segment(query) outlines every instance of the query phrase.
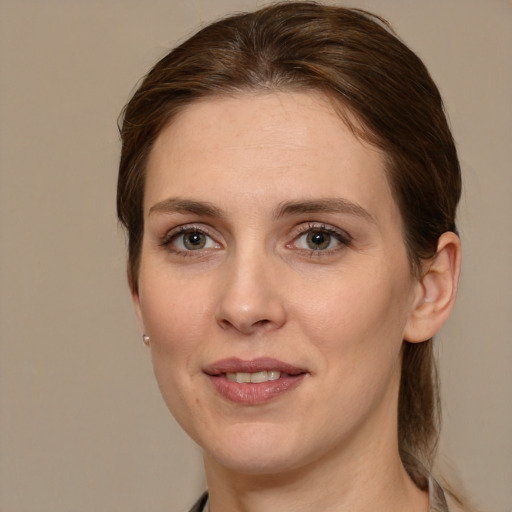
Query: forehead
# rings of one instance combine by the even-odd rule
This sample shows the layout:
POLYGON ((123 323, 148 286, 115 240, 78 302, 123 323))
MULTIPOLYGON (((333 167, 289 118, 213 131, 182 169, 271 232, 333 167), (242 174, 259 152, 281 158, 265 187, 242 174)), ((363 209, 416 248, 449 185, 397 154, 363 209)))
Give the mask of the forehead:
POLYGON ((341 196, 357 203, 363 202, 366 208, 374 208, 387 201, 387 208, 394 206, 387 181, 382 152, 356 137, 324 95, 314 92, 272 92, 208 98, 194 103, 187 107, 160 133, 151 152, 147 167, 146 206, 170 196, 184 195, 211 201, 214 195, 222 196, 226 191, 235 191, 247 199, 251 197, 268 202, 334 196, 341 196))
MULTIPOLYGON (((277 150, 279 143, 283 149, 302 146, 317 149, 327 148, 334 144, 337 148, 342 142, 342 138, 356 139, 337 132, 352 132, 352 126, 362 132, 360 124, 355 116, 321 92, 313 90, 301 92, 258 91, 226 95, 209 96, 195 101, 181 110, 161 132, 157 138, 153 153, 157 152, 164 144, 168 146, 172 139, 201 147, 205 150, 226 147, 233 149, 256 150, 273 147, 277 150), (226 137, 232 141, 231 145, 225 146, 226 137), (332 137, 325 137, 326 131, 332 131, 332 137), (351 123, 351 128, 343 121, 342 117, 351 123)), ((379 153, 377 149, 363 143, 361 137, 360 142, 369 150, 379 153)))

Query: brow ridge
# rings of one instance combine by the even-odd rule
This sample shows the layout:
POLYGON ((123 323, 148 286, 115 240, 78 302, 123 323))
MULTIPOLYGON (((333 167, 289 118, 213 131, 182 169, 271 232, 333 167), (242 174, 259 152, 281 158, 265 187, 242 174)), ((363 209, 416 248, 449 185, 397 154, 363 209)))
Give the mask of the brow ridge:
MULTIPOLYGON (((342 213, 357 216, 375 224, 375 220, 369 212, 361 206, 344 198, 321 198, 321 199, 290 201, 282 202, 274 212, 274 218, 280 218, 286 216, 301 214, 324 213, 342 213)), ((220 218, 225 216, 222 209, 210 202, 175 197, 171 197, 156 203, 149 209, 149 215, 156 213, 189 213, 203 216, 220 218)))
POLYGON ((364 219, 375 224, 375 219, 367 210, 360 205, 344 198, 337 198, 325 198, 309 200, 287 201, 281 204, 275 211, 275 217, 278 218, 289 215, 318 213, 341 213, 353 215, 364 219))
POLYGON ((190 199, 185 199, 177 197, 171 197, 156 203, 149 209, 149 215, 156 213, 189 213, 203 216, 214 217, 223 217, 224 215, 222 210, 211 202, 194 200, 190 199))

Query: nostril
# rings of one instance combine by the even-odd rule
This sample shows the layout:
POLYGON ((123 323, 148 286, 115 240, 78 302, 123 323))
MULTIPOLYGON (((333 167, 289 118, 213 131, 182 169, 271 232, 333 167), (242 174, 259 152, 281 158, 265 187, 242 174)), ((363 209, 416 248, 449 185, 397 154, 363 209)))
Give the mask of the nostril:
POLYGON ((230 329, 228 328, 233 327, 231 323, 228 320, 224 319, 220 321, 219 324, 223 329, 230 329))
POLYGON ((251 334, 260 330, 266 330, 267 326, 273 325, 271 319, 264 319, 253 322, 246 322, 242 321, 236 322, 232 322, 228 319, 222 319, 218 324, 225 330, 233 328, 243 333, 251 334))

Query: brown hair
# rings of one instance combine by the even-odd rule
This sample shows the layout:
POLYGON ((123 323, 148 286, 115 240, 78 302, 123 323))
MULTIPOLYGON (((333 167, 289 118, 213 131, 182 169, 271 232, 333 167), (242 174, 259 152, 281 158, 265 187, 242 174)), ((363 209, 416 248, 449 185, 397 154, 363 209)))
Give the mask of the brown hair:
MULTIPOLYGON (((388 179, 403 219, 405 243, 408 251, 412 272, 419 273, 422 261, 435 255, 439 236, 446 231, 456 231, 455 215, 461 187, 459 163, 438 90, 421 60, 394 35, 385 21, 364 11, 322 5, 311 2, 284 2, 250 13, 234 15, 207 26, 161 59, 148 74, 125 108, 121 127, 122 145, 117 198, 118 217, 129 233, 129 278, 131 287, 136 290, 143 233, 143 206, 145 165, 153 144, 161 131, 181 109, 206 96, 244 93, 248 91, 319 90, 329 97, 344 120, 358 136, 380 148, 386 154, 388 179), (355 124, 347 113, 356 118, 355 124)), ((432 339, 421 343, 404 343, 399 401, 399 444, 404 464, 411 455, 431 468, 436 449, 439 427, 439 397, 432 339)))

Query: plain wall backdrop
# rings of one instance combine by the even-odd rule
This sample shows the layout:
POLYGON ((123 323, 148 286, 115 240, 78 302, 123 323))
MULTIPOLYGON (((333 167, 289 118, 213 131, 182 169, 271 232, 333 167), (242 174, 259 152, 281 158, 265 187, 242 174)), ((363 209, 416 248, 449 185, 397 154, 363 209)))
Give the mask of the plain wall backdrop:
MULTIPOLYGON (((265 3, 254 0, 67 0, 0 0, 0 245, 0 512, 177 512, 187 508, 203 488, 200 452, 177 427, 164 405, 153 378, 149 354, 140 341, 125 280, 124 238, 115 219, 115 189, 119 146, 116 119, 138 80, 169 48, 208 21, 232 11, 248 10, 265 3)), ((388 19, 406 43, 421 56, 442 91, 461 157, 465 187, 460 209, 460 225, 465 254, 460 295, 453 317, 438 338, 442 374, 444 418, 441 459, 449 459, 472 496, 488 512, 512 511, 512 339, 512 173, 511 169, 512 3, 508 0, 354 0, 344 4, 372 10, 388 19)))

